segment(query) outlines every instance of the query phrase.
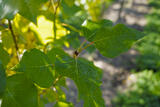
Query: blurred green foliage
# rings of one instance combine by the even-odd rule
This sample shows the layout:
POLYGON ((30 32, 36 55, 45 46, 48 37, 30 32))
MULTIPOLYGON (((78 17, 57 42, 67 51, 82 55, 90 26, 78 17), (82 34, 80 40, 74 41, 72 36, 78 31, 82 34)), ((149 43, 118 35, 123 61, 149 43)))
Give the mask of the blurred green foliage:
POLYGON ((118 94, 112 101, 113 107, 160 107, 160 73, 158 72, 153 72, 156 71, 160 71, 160 1, 158 0, 149 0, 149 6, 151 6, 151 11, 147 16, 147 24, 145 28, 146 37, 142 38, 144 39, 138 43, 136 48, 139 52, 140 54, 137 58, 137 66, 140 71, 135 73, 131 74, 133 81, 128 81, 132 83, 126 91, 121 93, 119 91, 118 94), (147 69, 149 70, 144 70, 147 69))
POLYGON ((152 71, 145 70, 139 73, 132 74, 132 78, 133 76, 135 81, 136 80, 137 81, 133 83, 126 92, 122 93, 119 93, 117 97, 113 100, 113 107, 159 107, 160 105, 160 80, 159 82, 160 77, 159 72, 155 73, 152 71))
POLYGON ((141 70, 146 69, 152 69, 156 71, 159 71, 160 69, 160 28, 159 30, 160 26, 160 8, 157 7, 160 7, 160 1, 154 0, 150 0, 149 3, 149 4, 151 7, 151 12, 148 16, 147 14, 147 18, 148 22, 147 25, 145 29, 145 31, 147 35, 138 45, 137 48, 140 53, 140 55, 137 60, 137 65, 141 70))

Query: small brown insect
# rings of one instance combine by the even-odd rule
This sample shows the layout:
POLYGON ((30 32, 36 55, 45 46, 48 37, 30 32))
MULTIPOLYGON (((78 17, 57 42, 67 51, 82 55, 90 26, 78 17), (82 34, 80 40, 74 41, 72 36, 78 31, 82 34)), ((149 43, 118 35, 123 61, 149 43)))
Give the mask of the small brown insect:
POLYGON ((80 53, 87 48, 93 44, 95 42, 90 42, 89 44, 84 47, 82 46, 87 42, 85 41, 81 44, 80 48, 74 51, 73 56, 75 58, 77 58, 80 53), (83 47, 83 48, 82 49, 82 47, 83 47))

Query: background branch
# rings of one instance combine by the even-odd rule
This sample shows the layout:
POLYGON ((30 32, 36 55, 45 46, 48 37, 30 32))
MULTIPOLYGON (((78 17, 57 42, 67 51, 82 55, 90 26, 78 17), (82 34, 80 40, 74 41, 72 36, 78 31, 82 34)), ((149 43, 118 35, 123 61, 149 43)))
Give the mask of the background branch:
POLYGON ((13 39, 16 51, 16 56, 18 61, 19 61, 18 50, 18 45, 16 39, 16 37, 13 31, 12 24, 10 20, 8 20, 9 28, 10 31, 13 39))

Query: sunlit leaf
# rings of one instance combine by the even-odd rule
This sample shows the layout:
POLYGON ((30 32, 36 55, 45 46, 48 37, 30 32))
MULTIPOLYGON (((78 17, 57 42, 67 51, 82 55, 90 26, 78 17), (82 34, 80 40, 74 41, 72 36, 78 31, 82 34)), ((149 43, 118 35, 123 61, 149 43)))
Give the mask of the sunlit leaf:
POLYGON ((8 31, 2 31, 1 38, 2 36, 2 43, 5 48, 10 49, 8 48, 13 48, 14 46, 14 44, 12 36, 10 32, 8 31))
POLYGON ((71 104, 73 103, 64 102, 60 101, 58 102, 53 106, 56 107, 75 107, 71 104))
MULTIPOLYGON (((45 44, 49 42, 52 42, 54 37, 53 32, 53 23, 52 21, 47 19, 43 16, 39 16, 37 20, 37 26, 33 24, 30 24, 31 29, 37 33, 38 37, 43 44, 45 44)), ((67 30, 64 28, 59 24, 55 25, 57 26, 57 39, 58 39, 66 35, 67 34, 67 30)))
POLYGON ((71 7, 72 6, 74 5, 75 0, 64 0, 67 5, 71 7))

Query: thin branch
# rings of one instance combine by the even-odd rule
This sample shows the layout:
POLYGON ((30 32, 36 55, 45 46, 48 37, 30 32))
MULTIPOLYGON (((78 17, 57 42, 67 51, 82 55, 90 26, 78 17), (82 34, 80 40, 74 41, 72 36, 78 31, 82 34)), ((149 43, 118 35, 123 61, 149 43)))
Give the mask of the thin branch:
POLYGON ((120 8, 118 14, 118 20, 116 21, 122 21, 122 12, 124 8, 125 0, 121 0, 120 3, 120 8))
POLYGON ((16 37, 13 31, 12 24, 10 20, 8 20, 9 28, 10 31, 13 39, 16 51, 16 56, 18 61, 19 61, 18 50, 18 45, 16 39, 16 37))
POLYGON ((57 1, 57 3, 58 3, 55 7, 54 4, 53 0, 51 0, 52 6, 54 10, 53 22, 53 26, 54 38, 54 42, 56 40, 57 32, 56 20, 57 14, 57 10, 60 4, 60 0, 57 1))
POLYGON ((81 33, 81 31, 74 27, 68 24, 64 23, 60 24, 65 27, 67 27, 76 32, 81 33))

